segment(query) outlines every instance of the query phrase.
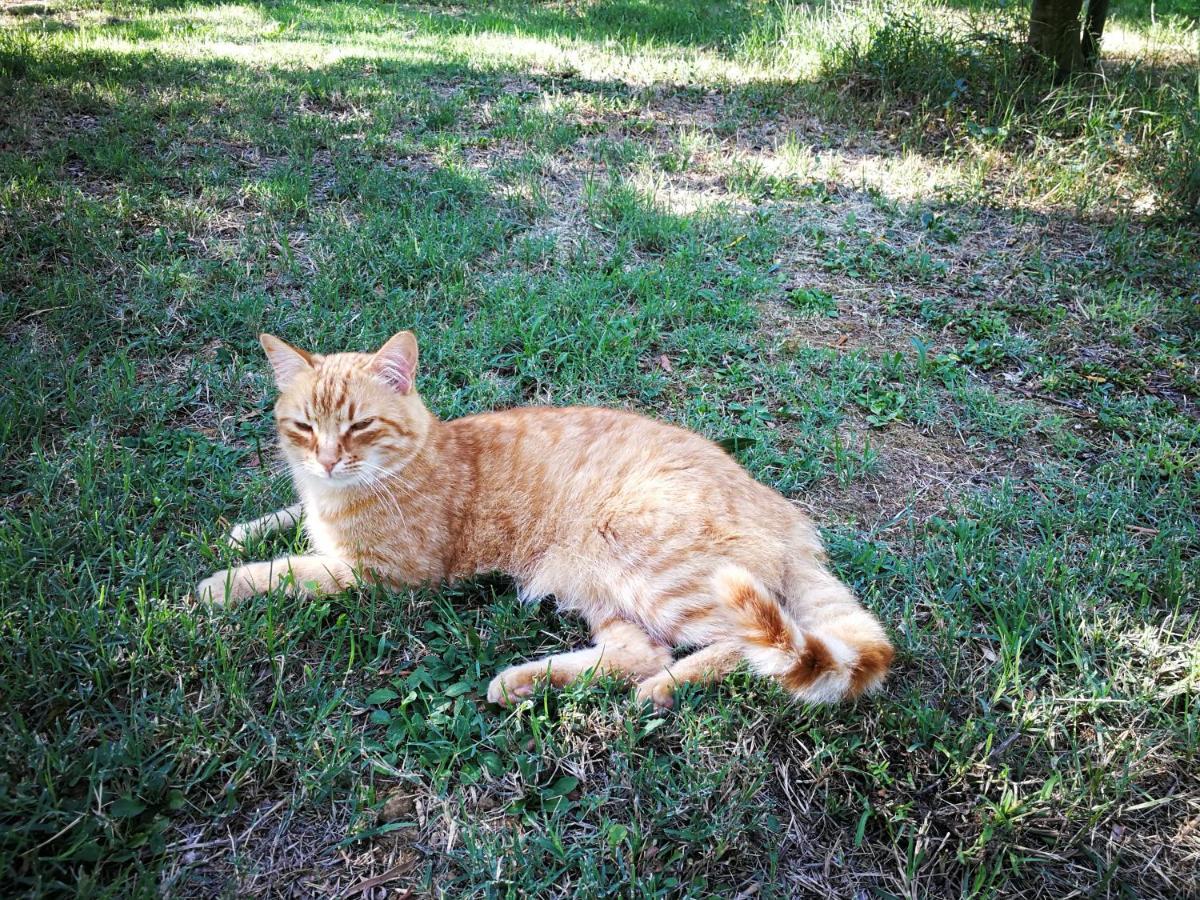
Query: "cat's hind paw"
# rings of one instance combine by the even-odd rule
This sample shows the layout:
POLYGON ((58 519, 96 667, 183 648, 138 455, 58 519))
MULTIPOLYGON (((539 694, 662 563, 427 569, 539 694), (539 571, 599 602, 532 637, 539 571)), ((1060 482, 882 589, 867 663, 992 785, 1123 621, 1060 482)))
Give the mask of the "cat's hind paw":
POLYGON ((636 690, 636 700, 641 703, 648 703, 652 705, 655 711, 666 711, 673 707, 676 684, 674 679, 666 673, 652 676, 640 682, 636 690))

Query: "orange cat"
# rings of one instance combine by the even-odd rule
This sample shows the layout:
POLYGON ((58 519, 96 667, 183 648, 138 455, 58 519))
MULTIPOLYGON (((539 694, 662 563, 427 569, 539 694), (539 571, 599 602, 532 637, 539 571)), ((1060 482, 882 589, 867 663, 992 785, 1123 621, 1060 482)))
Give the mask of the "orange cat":
POLYGON ((560 608, 583 616, 594 634, 594 646, 514 666, 495 676, 487 699, 502 704, 530 694, 539 678, 560 686, 589 672, 617 673, 636 682, 638 697, 668 708, 677 684, 720 678, 745 658, 755 672, 777 678, 791 694, 806 701, 834 701, 880 685, 894 652, 880 624, 828 569, 815 527, 780 494, 756 482, 720 448, 693 433, 630 413, 592 408, 525 408, 441 422, 427 410, 415 389, 418 344, 411 332, 400 332, 374 354, 343 353, 323 356, 299 350, 268 334, 261 337, 280 389, 275 422, 302 504, 234 528, 234 543, 304 518, 314 554, 253 563, 217 573, 198 585, 197 594, 223 603, 279 588, 302 593, 335 592, 362 578, 396 585, 443 581, 499 570, 514 578, 524 599, 554 595, 560 608), (671 651, 679 646, 695 649, 675 662, 671 651))

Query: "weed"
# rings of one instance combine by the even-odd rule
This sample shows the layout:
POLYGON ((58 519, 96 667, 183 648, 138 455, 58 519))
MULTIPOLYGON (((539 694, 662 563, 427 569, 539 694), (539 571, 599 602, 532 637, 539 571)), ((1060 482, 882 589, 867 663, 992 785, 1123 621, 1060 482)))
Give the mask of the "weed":
POLYGON ((802 315, 836 317, 838 313, 838 304, 833 295, 823 290, 812 288, 799 288, 788 293, 788 302, 802 315))

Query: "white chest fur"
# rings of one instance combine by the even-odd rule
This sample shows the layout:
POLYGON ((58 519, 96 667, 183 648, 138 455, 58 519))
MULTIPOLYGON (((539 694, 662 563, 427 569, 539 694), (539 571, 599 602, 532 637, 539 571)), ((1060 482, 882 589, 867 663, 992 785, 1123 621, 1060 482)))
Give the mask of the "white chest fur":
POLYGON ((309 537, 313 549, 317 554, 346 558, 346 548, 340 534, 321 514, 319 507, 315 504, 306 502, 304 519, 306 531, 309 537))

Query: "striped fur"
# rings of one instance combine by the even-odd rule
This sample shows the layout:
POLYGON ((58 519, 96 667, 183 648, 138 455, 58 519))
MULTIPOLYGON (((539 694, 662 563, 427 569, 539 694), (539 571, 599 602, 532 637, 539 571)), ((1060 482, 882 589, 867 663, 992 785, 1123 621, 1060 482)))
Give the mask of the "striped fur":
POLYGON ((856 696, 879 685, 886 674, 893 654, 890 644, 872 626, 873 622, 864 611, 860 617, 869 619, 856 628, 846 629, 844 620, 839 634, 826 630, 819 625, 807 631, 800 628, 784 610, 747 571, 730 565, 716 574, 717 588, 732 614, 736 625, 735 637, 752 669, 762 675, 775 678, 798 699, 813 702, 831 702, 856 696))
MULTIPOLYGON (((793 504, 751 478, 718 446, 690 432, 633 414, 604 409, 517 409, 442 422, 428 411, 417 393, 417 343, 404 331, 374 354, 343 353, 323 356, 298 350, 269 335, 262 339, 280 388, 276 419, 282 448, 291 468, 313 552, 214 574, 197 591, 218 600, 234 600, 278 586, 302 593, 336 590, 364 577, 398 585, 452 580, 498 569, 514 578, 523 599, 554 596, 559 606, 588 620, 596 640, 591 648, 515 666, 496 677, 488 697, 502 703, 526 695, 540 678, 559 685, 589 672, 609 672, 636 680, 640 697, 666 707, 679 683, 717 679, 744 660, 803 700, 828 701, 855 696, 880 684, 892 659, 892 648, 878 622, 828 570, 816 529, 793 504), (679 647, 701 648, 675 661, 670 651, 679 647)), ((296 521, 289 510, 239 528, 239 539, 296 521)))

